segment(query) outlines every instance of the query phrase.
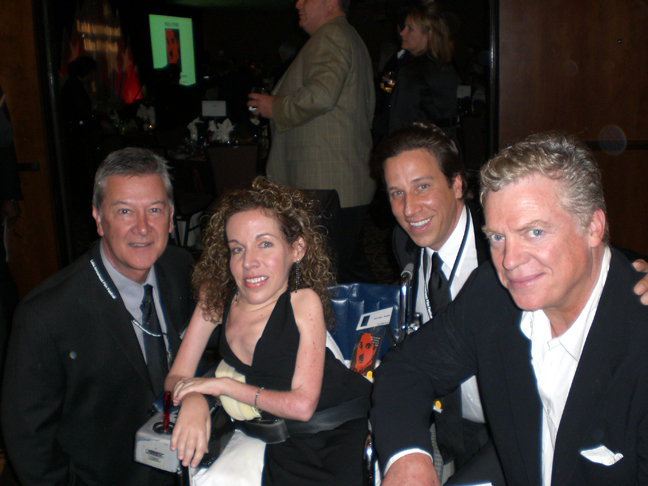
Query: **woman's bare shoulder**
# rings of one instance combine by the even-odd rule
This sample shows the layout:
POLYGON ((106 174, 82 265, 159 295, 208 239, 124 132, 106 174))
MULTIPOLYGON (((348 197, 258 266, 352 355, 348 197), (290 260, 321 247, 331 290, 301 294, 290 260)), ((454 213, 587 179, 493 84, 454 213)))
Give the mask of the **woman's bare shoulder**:
POLYGON ((290 293, 291 302, 296 318, 303 317, 312 317, 316 314, 318 316, 322 314, 322 303, 317 293, 313 290, 309 288, 304 288, 290 293))
POLYGON ((297 290, 290 292, 291 299, 291 303, 296 304, 294 303, 314 301, 321 301, 318 295, 313 289, 309 288, 302 288, 297 290))

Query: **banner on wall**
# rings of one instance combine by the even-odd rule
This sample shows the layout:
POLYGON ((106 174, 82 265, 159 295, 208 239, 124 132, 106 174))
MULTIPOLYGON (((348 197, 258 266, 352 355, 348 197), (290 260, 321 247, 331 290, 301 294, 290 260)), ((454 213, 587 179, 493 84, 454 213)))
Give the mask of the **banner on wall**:
POLYGON ((124 39, 118 12, 114 11, 107 0, 86 0, 81 4, 77 4, 73 26, 64 43, 60 76, 66 76, 69 62, 80 56, 90 56, 98 63, 92 88, 93 96, 99 104, 106 104, 112 107, 117 102, 131 103, 143 97, 137 67, 134 63, 130 42, 124 39))

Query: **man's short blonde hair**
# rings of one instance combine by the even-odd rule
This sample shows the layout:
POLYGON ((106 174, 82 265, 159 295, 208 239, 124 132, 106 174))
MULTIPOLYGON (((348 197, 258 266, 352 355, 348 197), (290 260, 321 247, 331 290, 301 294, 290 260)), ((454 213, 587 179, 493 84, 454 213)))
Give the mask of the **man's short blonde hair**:
MULTIPOLYGON (((536 173, 560 182, 564 187, 563 195, 561 203, 564 209, 576 218, 583 229, 587 228, 595 211, 600 209, 606 214, 606 208, 600 172, 599 168, 590 150, 581 142, 572 137, 557 133, 533 134, 522 141, 503 149, 488 162, 481 170, 481 187, 480 196, 482 204, 489 192, 496 192, 521 179, 536 173)), ((606 220, 604 242, 609 241, 609 229, 606 220)))

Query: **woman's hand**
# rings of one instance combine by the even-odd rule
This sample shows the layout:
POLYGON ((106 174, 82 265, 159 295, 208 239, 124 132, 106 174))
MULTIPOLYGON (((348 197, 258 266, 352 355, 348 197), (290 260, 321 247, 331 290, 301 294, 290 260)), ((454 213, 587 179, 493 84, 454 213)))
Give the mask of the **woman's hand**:
POLYGON ((183 400, 184 397, 193 392, 197 392, 201 394, 207 394, 215 396, 221 395, 220 378, 204 378, 196 377, 181 379, 175 384, 173 392, 173 401, 175 406, 179 405, 183 400))
POLYGON ((204 397, 199 393, 192 393, 185 396, 173 430, 171 444, 171 450, 177 450, 178 459, 182 462, 183 466, 188 466, 197 467, 205 453, 208 452, 208 443, 211 430, 211 421, 208 404, 204 397))

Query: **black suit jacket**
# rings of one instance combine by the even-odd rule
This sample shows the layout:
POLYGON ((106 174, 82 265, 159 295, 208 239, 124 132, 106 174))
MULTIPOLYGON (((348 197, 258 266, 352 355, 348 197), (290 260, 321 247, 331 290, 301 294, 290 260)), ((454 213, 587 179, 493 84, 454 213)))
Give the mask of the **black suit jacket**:
MULTIPOLYGON (((460 391, 458 390, 442 401, 442 407, 445 414, 451 416, 446 423, 455 424, 438 431, 438 441, 446 457, 453 457, 455 461, 455 466, 459 468, 468 460, 487 442, 488 433, 484 425, 461 419, 461 404, 460 391)), ((414 296, 418 295, 418 279, 421 259, 420 254, 422 248, 416 245, 401 227, 397 225, 393 232, 392 244, 396 258, 401 270, 409 263, 414 263, 412 290, 414 296)), ((473 233, 477 254, 478 264, 491 260, 487 241, 481 229, 483 223, 482 212, 478 206, 471 201, 465 203, 470 211, 473 224, 473 233)))
MULTIPOLYGON (((429 433, 426 426, 432 397, 444 393, 472 374, 477 374, 484 409, 504 471, 508 486, 531 486, 540 484, 541 404, 530 359, 530 342, 522 333, 519 326, 521 314, 508 293, 500 284, 492 264, 482 264, 471 277, 458 297, 436 318, 406 340, 401 347, 387 354, 376 374, 371 416, 377 449, 381 462, 403 448, 420 447, 429 450, 429 433)), ((596 486, 648 484, 648 313, 648 308, 641 306, 632 288, 639 277, 625 257, 616 250, 612 250, 612 259, 606 283, 574 377, 557 435, 553 467, 552 485, 596 486), (624 455, 622 459, 609 468, 583 458, 579 451, 593 448, 601 444, 624 455)))
MULTIPOLYGON (((3 388, 2 423, 9 456, 24 486, 43 485, 89 485, 132 486, 173 484, 173 476, 134 462, 134 437, 137 430, 148 418, 155 397, 140 347, 131 323, 131 318, 101 261, 98 242, 92 250, 39 286, 27 296, 17 309, 9 345, 3 388)), ((174 354, 180 343, 179 334, 186 325, 193 309, 190 293, 191 257, 186 251, 169 246, 155 264, 159 290, 174 354)))

